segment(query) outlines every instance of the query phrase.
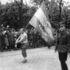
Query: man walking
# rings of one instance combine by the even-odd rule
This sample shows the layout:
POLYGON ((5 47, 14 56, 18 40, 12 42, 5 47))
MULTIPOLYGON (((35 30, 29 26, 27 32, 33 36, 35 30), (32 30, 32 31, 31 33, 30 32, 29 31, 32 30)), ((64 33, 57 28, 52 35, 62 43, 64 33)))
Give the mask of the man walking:
POLYGON ((16 44, 19 43, 21 44, 22 52, 22 54, 24 58, 23 63, 27 62, 27 55, 26 51, 28 44, 28 42, 27 31, 22 29, 20 31, 20 35, 16 41, 16 44))

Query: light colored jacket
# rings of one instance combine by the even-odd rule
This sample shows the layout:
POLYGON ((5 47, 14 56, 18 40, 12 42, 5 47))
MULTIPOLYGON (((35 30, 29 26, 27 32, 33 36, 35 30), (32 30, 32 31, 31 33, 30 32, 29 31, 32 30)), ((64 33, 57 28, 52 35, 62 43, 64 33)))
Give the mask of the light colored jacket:
POLYGON ((20 44, 28 43, 28 38, 26 33, 24 31, 24 33, 19 36, 19 37, 16 41, 16 43, 22 43, 20 44))

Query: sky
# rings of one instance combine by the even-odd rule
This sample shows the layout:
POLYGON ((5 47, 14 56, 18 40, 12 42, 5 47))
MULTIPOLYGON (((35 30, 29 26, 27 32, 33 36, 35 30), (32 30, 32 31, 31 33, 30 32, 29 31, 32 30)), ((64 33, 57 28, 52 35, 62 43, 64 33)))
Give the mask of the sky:
POLYGON ((8 2, 15 1, 13 0, 0 0, 0 1, 2 4, 6 4, 8 2))
MULTIPOLYGON (((5 3, 9 2, 7 3, 12 2, 15 0, 0 0, 0 2, 3 4, 7 4, 5 3)), ((65 1, 66 3, 70 2, 70 0, 62 0, 65 1)), ((27 0, 28 2, 32 0, 27 0)), ((24 2, 26 1, 24 0, 23 0, 24 2)), ((67 3, 67 5, 68 5, 68 4, 67 3)))
MULTIPOLYGON (((24 2, 26 5, 26 1, 27 3, 27 5, 31 6, 31 7, 37 4, 33 2, 35 0, 23 0, 23 4, 24 2)), ((4 4, 9 3, 15 1, 13 0, 0 0, 1 3, 4 4)), ((16 0, 18 1, 20 0, 16 0)))

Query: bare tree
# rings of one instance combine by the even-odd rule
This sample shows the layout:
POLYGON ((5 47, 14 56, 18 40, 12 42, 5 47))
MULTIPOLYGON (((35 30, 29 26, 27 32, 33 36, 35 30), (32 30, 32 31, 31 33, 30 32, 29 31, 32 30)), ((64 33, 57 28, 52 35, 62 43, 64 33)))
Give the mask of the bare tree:
MULTIPOLYGON (((19 10, 19 19, 20 27, 24 26, 23 25, 23 16, 22 12, 23 0, 14 0, 14 2, 14 4, 15 2, 19 9, 18 12, 19 10)), ((13 2, 12 0, 8 0, 11 2, 13 2)))
POLYGON ((57 2, 59 5, 59 19, 60 17, 59 21, 61 21, 62 20, 61 16, 62 10, 63 2, 62 4, 63 0, 57 0, 57 2))
POLYGON ((0 3, 0 26, 1 24, 1 1, 0 3))
POLYGON ((22 12, 23 0, 18 0, 20 1, 14 0, 17 5, 19 9, 19 23, 22 25, 20 25, 22 28, 23 24, 23 16, 22 12))

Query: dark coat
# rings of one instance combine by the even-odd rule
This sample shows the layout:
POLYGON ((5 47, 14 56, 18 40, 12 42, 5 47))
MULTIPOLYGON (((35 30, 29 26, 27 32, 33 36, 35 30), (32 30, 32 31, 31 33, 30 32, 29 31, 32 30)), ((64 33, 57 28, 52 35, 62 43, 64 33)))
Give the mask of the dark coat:
POLYGON ((70 52, 70 34, 68 32, 64 31, 64 32, 59 33, 57 37, 56 50, 58 50, 58 52, 70 52))
POLYGON ((14 36, 11 32, 7 32, 8 37, 9 45, 14 45, 15 41, 14 36))

